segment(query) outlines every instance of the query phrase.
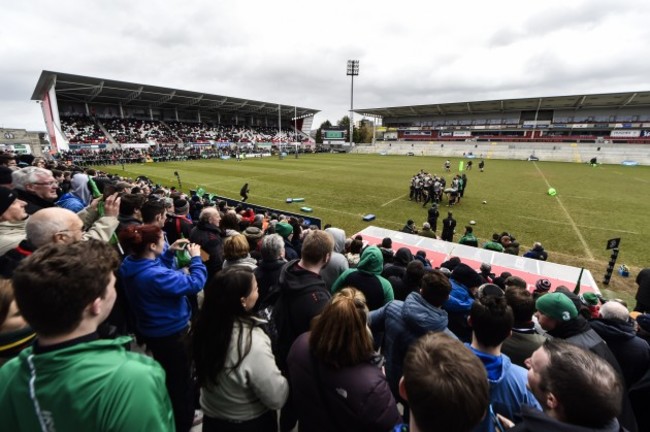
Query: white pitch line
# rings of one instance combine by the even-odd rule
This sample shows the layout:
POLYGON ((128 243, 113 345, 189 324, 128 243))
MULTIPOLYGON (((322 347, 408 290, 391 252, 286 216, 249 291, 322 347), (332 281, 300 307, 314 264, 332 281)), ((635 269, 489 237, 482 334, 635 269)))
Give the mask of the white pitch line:
MULTIPOLYGON (((581 228, 600 230, 616 232, 624 233, 629 234, 639 235, 641 233, 632 231, 616 229, 599 227, 594 226, 576 225, 581 228)), ((513 215, 513 216, 525 219, 549 223, 554 224, 558 224, 570 226, 570 223, 561 222, 553 220, 546 219, 526 216, 517 215, 513 215)))
POLYGON ((381 207, 385 207, 385 206, 394 202, 406 196, 406 194, 404 194, 400 196, 385 203, 381 205, 381 207))
MULTIPOLYGON (((594 256, 581 233, 578 227, 571 217, 570 214, 561 201, 558 196, 555 196, 556 199, 562 210, 563 210, 573 229, 583 246, 587 255, 590 260, 594 260, 594 256)), ((548 188, 552 188, 550 184, 543 173, 535 162, 533 163, 539 174, 540 174, 547 185, 548 188)))

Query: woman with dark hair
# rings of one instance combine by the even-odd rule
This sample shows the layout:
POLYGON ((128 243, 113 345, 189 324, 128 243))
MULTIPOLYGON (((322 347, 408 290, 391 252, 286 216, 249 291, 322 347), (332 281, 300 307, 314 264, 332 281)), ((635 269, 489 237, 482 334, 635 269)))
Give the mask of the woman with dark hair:
POLYGON ((277 410, 283 406, 288 396, 288 383, 277 368, 271 348, 271 342, 260 326, 265 321, 251 315, 258 298, 257 282, 251 270, 243 266, 220 271, 206 290, 203 308, 192 330, 192 348, 198 382, 201 387, 200 403, 204 413, 203 431, 271 432, 277 430, 277 410))
POLYGON ((146 343, 147 347, 166 372, 166 384, 173 407, 177 431, 188 431, 191 427, 194 415, 193 392, 191 377, 191 361, 184 342, 189 329, 191 307, 187 297, 196 294, 202 290, 207 278, 207 272, 200 255, 200 246, 182 238, 176 241, 165 251, 165 240, 161 228, 155 225, 130 225, 119 233, 119 241, 130 253, 123 262, 120 269, 121 280, 130 306, 134 313, 137 331, 146 343), (191 258, 189 274, 173 268, 175 252, 186 248, 191 258))
POLYGON ((229 211, 223 215, 220 221, 219 227, 225 237, 233 236, 239 233, 239 222, 236 213, 229 211))
POLYGON ((367 324, 368 311, 363 294, 352 288, 345 288, 335 295, 312 325, 312 331, 302 335, 294 342, 288 357, 288 367, 292 392, 292 398, 298 417, 300 431, 388 431, 402 421, 381 366, 383 362, 373 349, 373 339, 367 324))

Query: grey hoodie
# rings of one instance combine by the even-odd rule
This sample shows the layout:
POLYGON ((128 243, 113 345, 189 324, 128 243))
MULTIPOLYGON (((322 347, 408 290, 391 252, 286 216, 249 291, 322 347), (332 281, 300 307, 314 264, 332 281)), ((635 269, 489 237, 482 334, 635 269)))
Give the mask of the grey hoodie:
POLYGON ((345 244, 346 236, 344 230, 337 228, 327 228, 325 232, 331 235, 334 240, 334 250, 327 265, 321 269, 320 273, 329 291, 333 284, 340 275, 345 271, 349 269, 349 264, 347 259, 342 253, 345 249, 345 244))

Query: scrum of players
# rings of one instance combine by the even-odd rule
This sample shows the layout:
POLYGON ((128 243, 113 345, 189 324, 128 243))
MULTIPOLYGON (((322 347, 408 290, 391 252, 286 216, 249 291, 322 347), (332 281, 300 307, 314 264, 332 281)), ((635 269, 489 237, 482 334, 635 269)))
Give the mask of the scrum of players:
MULTIPOLYGON (((437 204, 441 203, 445 194, 447 197, 448 205, 452 206, 459 203, 463 195, 467 181, 467 177, 464 173, 460 174, 454 175, 449 185, 445 178, 436 174, 431 174, 422 169, 411 177, 410 185, 409 200, 414 201, 418 203, 423 202, 422 207, 425 207, 428 203, 437 204)), ((445 170, 450 161, 445 161, 445 170)))

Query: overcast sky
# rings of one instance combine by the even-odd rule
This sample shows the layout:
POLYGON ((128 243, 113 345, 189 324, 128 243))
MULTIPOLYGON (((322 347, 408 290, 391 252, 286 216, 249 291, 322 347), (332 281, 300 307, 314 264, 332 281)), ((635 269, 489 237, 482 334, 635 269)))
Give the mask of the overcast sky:
POLYGON ((42 69, 320 109, 313 126, 328 119, 334 123, 348 112, 350 105, 350 78, 346 76, 347 59, 360 59, 360 75, 355 78, 354 107, 360 108, 576 94, 650 90, 650 0, 438 1, 332 0, 320 2, 289 0, 145 1, 3 0, 0 29, 0 126, 45 130, 40 106, 29 100, 42 69))

